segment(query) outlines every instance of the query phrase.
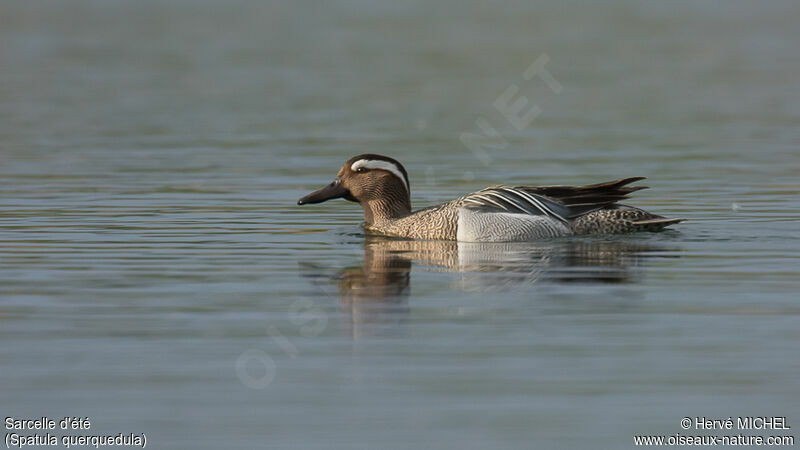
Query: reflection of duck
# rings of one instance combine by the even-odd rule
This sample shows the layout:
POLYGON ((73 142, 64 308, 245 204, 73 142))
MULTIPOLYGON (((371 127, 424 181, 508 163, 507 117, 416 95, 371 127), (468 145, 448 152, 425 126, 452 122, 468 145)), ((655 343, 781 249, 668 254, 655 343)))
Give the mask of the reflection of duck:
POLYGON ((402 240, 377 236, 366 236, 362 267, 342 269, 336 277, 343 305, 378 301, 401 302, 408 297, 410 290, 410 273, 413 262, 434 270, 461 273, 461 280, 454 288, 470 290, 493 290, 523 285, 538 281, 626 283, 631 277, 630 268, 639 265, 643 260, 669 250, 648 245, 621 241, 575 240, 555 240, 524 243, 474 243, 447 241, 402 240))
POLYGON ((662 256, 671 249, 620 241, 576 240, 555 240, 532 243, 469 243, 450 241, 401 240, 377 236, 367 236, 365 240, 363 263, 360 267, 342 269, 335 275, 324 275, 325 269, 306 264, 306 275, 314 278, 337 281, 342 306, 349 315, 344 326, 353 337, 357 337, 369 330, 369 324, 380 324, 404 322, 409 314, 408 299, 410 293, 412 262, 429 270, 458 273, 452 280, 452 289, 463 291, 492 291, 523 288, 533 283, 572 283, 576 282, 625 283, 633 280, 631 268, 639 265, 648 258, 662 256))

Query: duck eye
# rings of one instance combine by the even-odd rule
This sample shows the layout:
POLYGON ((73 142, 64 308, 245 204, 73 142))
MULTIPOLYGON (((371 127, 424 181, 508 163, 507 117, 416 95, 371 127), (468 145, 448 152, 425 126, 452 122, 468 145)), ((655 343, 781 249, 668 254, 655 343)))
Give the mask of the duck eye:
POLYGON ((367 171, 365 168, 361 167, 360 167, 356 169, 356 172, 359 173, 363 173, 367 171))

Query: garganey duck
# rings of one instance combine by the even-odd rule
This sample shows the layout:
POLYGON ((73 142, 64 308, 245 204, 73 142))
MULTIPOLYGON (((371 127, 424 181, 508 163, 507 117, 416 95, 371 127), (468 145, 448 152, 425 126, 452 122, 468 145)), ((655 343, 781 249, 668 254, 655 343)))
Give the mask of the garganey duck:
POLYGON ((375 154, 362 154, 349 159, 342 167, 332 183, 298 200, 298 205, 320 203, 337 197, 360 203, 364 212, 364 228, 369 233, 405 238, 435 240, 453 240, 471 242, 513 242, 572 235, 622 233, 644 231, 658 231, 684 220, 667 218, 636 208, 616 203, 645 186, 627 186, 645 177, 634 177, 585 186, 494 186, 464 196, 450 202, 416 211, 411 211, 409 180, 405 168, 393 158, 375 154))

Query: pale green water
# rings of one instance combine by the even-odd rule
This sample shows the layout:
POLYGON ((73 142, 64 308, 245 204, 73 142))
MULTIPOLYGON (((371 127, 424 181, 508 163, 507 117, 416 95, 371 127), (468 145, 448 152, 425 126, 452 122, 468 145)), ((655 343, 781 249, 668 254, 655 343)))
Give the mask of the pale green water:
POLYGON ((430 4, 199 2, 3 2, 0 7, 0 410, 4 417, 89 416, 97 433, 146 433, 151 448, 628 448, 634 434, 689 434, 678 426, 684 416, 786 415, 795 433, 800 424, 800 302, 800 77, 800 9, 795 2, 622 2, 510 3, 450 2, 430 4), (494 183, 589 183, 627 176, 647 176, 650 188, 630 202, 664 215, 689 218, 671 232, 502 246, 464 246, 366 239, 359 230, 360 208, 342 201, 299 208, 296 199, 330 180, 345 159, 362 152, 386 153, 403 161, 409 171, 416 206, 430 205, 494 183), (512 84, 542 111, 530 126, 517 130, 492 104, 512 84), (508 143, 482 160, 458 139, 482 116, 508 143), (544 53, 548 69, 563 89, 556 95, 541 78, 524 79, 523 72, 544 53), (274 362, 269 380, 256 362, 274 362), (260 390, 246 380, 272 381, 260 390))

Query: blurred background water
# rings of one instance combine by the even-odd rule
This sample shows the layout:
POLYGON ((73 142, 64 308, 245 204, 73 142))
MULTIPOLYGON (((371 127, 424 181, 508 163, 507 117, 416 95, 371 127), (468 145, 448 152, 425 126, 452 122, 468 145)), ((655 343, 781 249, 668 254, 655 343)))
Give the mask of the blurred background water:
POLYGON ((678 426, 683 416, 777 415, 800 427, 800 304, 800 180, 800 5, 794 1, 425 2, 87 1, 33 1, 0 2, 0 409, 5 417, 88 416, 96 433, 146 433, 153 448, 621 448, 632 446, 634 434, 690 434, 678 426), (646 175, 650 187, 631 202, 660 214, 690 219, 669 232, 492 246, 383 240, 362 235, 360 208, 343 200, 299 209, 296 198, 330 181, 344 160, 363 151, 398 157, 410 172, 414 205, 425 207, 495 183, 577 184, 646 175), (515 128, 493 105, 511 85, 541 111, 530 126, 515 128), (475 154, 459 138, 465 132, 478 133, 480 118, 501 137, 485 155, 475 154), (542 54, 561 91, 522 74, 542 54))

